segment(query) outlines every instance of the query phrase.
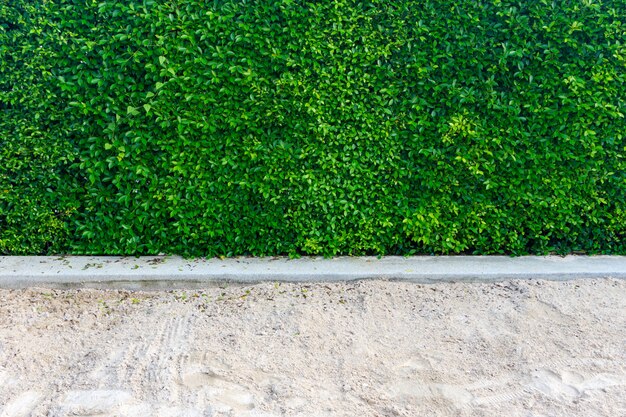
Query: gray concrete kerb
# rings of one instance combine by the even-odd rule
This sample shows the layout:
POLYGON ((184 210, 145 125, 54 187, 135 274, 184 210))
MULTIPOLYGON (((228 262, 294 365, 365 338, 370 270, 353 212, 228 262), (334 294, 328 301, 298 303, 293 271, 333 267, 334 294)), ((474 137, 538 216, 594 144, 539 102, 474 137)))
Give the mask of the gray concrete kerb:
POLYGON ((153 289, 194 288, 225 283, 252 283, 268 281, 301 282, 332 282, 371 279, 399 280, 420 283, 449 282, 488 282, 518 279, 568 280, 582 278, 613 278, 626 279, 626 256, 548 256, 544 257, 468 256, 362 257, 340 257, 329 259, 314 257, 291 259, 283 257, 264 258, 186 259, 175 256, 121 257, 63 256, 49 257, 23 256, 9 257, 0 257, 0 288, 48 287, 55 288, 89 287, 102 288, 153 289))

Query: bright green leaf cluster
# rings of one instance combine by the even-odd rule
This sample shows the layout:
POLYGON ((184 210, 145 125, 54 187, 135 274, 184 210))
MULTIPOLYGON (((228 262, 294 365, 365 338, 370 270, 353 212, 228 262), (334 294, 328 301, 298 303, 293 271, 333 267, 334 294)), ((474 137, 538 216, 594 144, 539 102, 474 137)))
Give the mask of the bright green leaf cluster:
POLYGON ((162 252, 194 256, 306 254, 369 254, 626 253, 626 0, 601 1, 403 0, 399 1, 305 0, 144 1, 0 0, 0 254, 74 253, 79 254, 154 254, 162 252))

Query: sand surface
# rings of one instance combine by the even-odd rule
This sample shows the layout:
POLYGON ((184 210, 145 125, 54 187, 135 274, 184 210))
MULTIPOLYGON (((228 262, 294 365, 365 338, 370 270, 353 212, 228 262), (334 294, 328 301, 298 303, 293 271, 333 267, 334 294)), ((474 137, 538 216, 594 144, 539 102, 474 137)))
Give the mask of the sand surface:
POLYGON ((608 279, 561 282, 513 281, 494 284, 445 284, 423 285, 382 281, 308 285, 267 283, 253 286, 232 285, 198 291, 142 292, 87 290, 0 290, 0 417, 37 416, 359 416, 544 416, 626 416, 626 281, 608 279))

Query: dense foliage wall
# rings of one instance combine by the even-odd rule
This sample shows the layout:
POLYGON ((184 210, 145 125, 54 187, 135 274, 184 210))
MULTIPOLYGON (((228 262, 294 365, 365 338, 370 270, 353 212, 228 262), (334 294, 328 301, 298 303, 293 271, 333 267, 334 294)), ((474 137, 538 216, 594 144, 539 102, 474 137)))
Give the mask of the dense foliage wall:
POLYGON ((52 253, 99 254, 271 255, 279 254, 542 253, 551 252, 626 253, 626 0, 503 1, 495 0, 306 1, 250 0, 226 1, 0 0, 0 254, 52 253))

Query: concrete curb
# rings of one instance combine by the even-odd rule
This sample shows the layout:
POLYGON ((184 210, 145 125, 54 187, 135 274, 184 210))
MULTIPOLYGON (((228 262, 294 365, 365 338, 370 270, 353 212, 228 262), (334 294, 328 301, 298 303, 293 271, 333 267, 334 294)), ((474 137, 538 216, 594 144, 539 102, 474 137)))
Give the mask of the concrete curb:
POLYGON ((469 256, 367 257, 342 257, 327 259, 317 257, 294 259, 280 257, 270 258, 184 259, 177 256, 123 257, 97 257, 85 256, 45 257, 27 256, 23 257, 0 257, 0 288, 48 287, 55 288, 89 287, 104 288, 151 289, 196 288, 228 282, 237 283, 253 283, 267 281, 302 282, 326 282, 368 279, 384 279, 408 281, 418 283, 453 282, 489 282, 516 279, 568 280, 582 278, 613 278, 626 279, 626 256, 551 256, 541 257, 469 256))

